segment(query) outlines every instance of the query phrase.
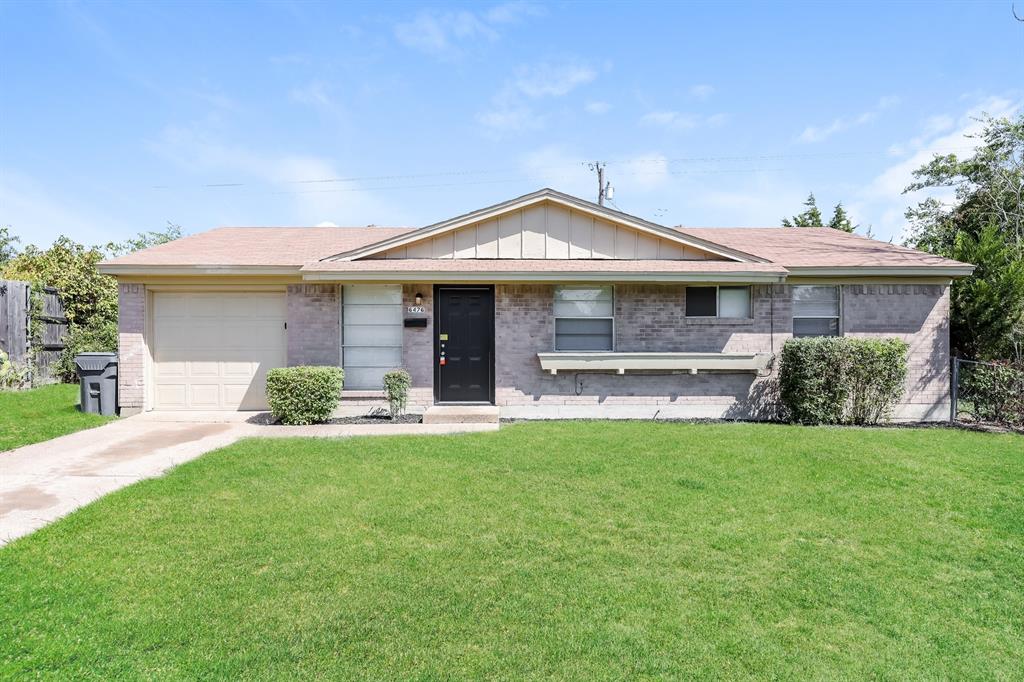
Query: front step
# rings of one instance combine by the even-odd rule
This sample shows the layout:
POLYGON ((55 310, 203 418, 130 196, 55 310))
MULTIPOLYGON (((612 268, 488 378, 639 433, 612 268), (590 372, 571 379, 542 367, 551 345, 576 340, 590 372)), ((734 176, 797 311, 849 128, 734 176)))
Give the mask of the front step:
POLYGON ((428 408, 423 415, 422 424, 443 424, 462 423, 495 424, 499 423, 499 407, 491 405, 435 405, 428 408))

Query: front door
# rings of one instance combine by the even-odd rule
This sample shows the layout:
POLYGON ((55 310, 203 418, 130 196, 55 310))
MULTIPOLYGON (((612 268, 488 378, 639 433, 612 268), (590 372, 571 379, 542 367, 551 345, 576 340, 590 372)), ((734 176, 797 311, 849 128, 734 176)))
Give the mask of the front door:
POLYGON ((438 402, 493 402, 494 295, 493 287, 453 286, 437 285, 435 289, 435 382, 438 402))

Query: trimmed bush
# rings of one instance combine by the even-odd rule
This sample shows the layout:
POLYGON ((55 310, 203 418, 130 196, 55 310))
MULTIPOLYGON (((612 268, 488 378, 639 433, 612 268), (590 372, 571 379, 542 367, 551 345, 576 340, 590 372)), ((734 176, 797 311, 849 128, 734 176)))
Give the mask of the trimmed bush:
POLYGON ((1017 427, 1024 426, 1024 363, 1013 363, 1008 360, 988 363, 963 363, 960 367, 960 392, 959 399, 962 410, 970 414, 978 421, 1002 424, 1017 427))
POLYGON ((907 371, 907 344, 899 339, 868 339, 841 337, 814 337, 788 340, 783 347, 780 368, 780 397, 789 420, 805 424, 875 424, 887 418, 902 395, 907 371))
POLYGON ((397 369, 386 372, 383 378, 384 387, 388 402, 391 416, 393 418, 400 416, 404 413, 407 405, 408 392, 411 385, 411 376, 405 369, 397 369))
POLYGON ((326 366, 299 366, 293 367, 272 369, 267 372, 266 395, 272 413, 281 423, 291 425, 303 425, 326 422, 330 418, 340 402, 340 395, 343 385, 344 374, 342 368, 326 366))

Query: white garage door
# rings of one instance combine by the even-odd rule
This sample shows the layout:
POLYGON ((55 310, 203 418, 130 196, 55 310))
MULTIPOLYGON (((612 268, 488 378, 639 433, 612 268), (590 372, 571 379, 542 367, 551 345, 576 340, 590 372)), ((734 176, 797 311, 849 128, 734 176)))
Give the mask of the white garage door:
POLYGON ((265 380, 267 370, 286 364, 285 298, 283 293, 238 292, 232 293, 154 293, 154 373, 154 408, 166 410, 245 410, 266 409, 265 380))

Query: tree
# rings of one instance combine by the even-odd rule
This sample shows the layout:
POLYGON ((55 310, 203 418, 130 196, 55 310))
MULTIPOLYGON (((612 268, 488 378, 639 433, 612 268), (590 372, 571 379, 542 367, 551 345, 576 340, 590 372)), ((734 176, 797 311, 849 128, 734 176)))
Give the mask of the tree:
POLYGON ((849 233, 853 233, 856 227, 849 218, 841 202, 839 202, 834 209, 833 215, 827 226, 830 228, 840 230, 849 233))
POLYGON ((783 226, 788 227, 819 227, 823 225, 823 218, 820 211, 817 206, 815 197, 812 191, 804 203, 805 210, 791 219, 787 218, 782 219, 783 226))
POLYGON ((20 241, 18 237, 10 233, 10 226, 0 226, 0 270, 11 260, 18 254, 17 245, 20 241))
POLYGON ((951 188, 955 197, 948 205, 933 197, 926 198, 905 212, 912 227, 908 245, 939 255, 971 263, 977 266, 972 277, 954 282, 951 295, 951 342, 955 353, 979 359, 1024 359, 1024 263, 1024 115, 1013 118, 983 118, 982 132, 974 137, 981 142, 971 157, 961 159, 956 154, 938 155, 914 172, 915 180, 904 192, 935 188, 951 188))
POLYGON ((790 218, 782 218, 782 225, 786 227, 820 227, 824 226, 851 233, 857 228, 849 218, 841 201, 835 206, 831 220, 826 225, 820 210, 816 204, 816 199, 812 191, 804 203, 805 210, 801 213, 790 218))
MULTIPOLYGON (((56 377, 68 380, 74 380, 73 356, 81 351, 117 351, 117 320, 118 292, 116 279, 98 272, 97 264, 106 258, 153 246, 179 238, 182 234, 181 227, 168 222, 166 230, 141 233, 123 242, 111 242, 104 246, 84 246, 62 234, 49 248, 44 249, 31 244, 19 253, 14 253, 13 248, 7 247, 14 256, 6 262, 0 261, 0 277, 27 280, 35 284, 55 287, 59 292, 68 322, 68 332, 64 340, 65 351, 53 369, 56 377)), ((4 228, 0 228, 0 250, 18 241, 4 228)))

